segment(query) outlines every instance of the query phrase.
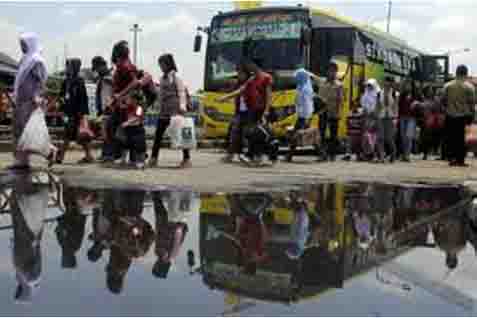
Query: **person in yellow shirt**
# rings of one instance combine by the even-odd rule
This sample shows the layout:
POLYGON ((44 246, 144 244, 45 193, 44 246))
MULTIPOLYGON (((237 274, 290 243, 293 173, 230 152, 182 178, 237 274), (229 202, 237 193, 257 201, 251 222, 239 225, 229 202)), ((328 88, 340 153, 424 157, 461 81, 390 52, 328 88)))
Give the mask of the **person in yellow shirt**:
POLYGON ((449 165, 454 166, 465 167, 466 146, 465 143, 465 126, 471 123, 474 116, 476 101, 475 90, 472 84, 467 82, 468 72, 468 68, 464 65, 459 65, 456 71, 456 79, 446 84, 444 88, 443 104, 446 112, 447 129, 447 133, 449 140, 448 146, 449 156, 449 165))
POLYGON ((318 96, 324 104, 323 110, 320 115, 319 125, 321 137, 321 140, 325 140, 326 129, 329 128, 330 132, 330 139, 326 151, 326 156, 322 159, 334 161, 336 157, 338 145, 338 125, 344 98, 344 90, 342 81, 338 77, 338 65, 336 61, 332 60, 329 63, 327 78, 322 78, 310 73, 311 76, 315 81, 318 87, 318 96))

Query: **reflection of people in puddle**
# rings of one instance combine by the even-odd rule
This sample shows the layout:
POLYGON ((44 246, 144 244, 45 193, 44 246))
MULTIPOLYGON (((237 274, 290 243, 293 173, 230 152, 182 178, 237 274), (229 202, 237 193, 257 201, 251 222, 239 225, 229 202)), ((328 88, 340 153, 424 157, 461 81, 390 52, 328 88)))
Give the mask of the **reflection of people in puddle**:
POLYGON ((267 227, 263 221, 263 216, 265 211, 271 203, 271 198, 263 194, 237 194, 228 196, 233 217, 235 215, 235 231, 234 236, 228 236, 235 244, 238 248, 238 265, 244 267, 244 273, 255 276, 258 265, 264 263, 268 258, 265 248, 267 242, 270 236, 267 227))
POLYGON ((170 270, 172 263, 179 253, 186 236, 188 229, 184 215, 185 210, 189 210, 191 197, 184 193, 163 193, 157 192, 153 194, 153 200, 156 218, 156 236, 155 251, 157 259, 152 269, 152 273, 156 278, 166 279, 170 270), (168 204, 168 209, 163 205, 166 201, 168 204))
POLYGON ((361 211, 357 212, 353 212, 353 219, 355 227, 355 229, 359 239, 359 245, 364 244, 364 245, 368 244, 371 239, 371 222, 367 214, 361 211))
POLYGON ((340 212, 336 206, 336 185, 332 184, 324 184, 319 186, 316 192, 315 211, 316 216, 314 222, 317 226, 313 226, 312 235, 311 233, 312 239, 311 240, 313 245, 319 245, 325 249, 334 250, 338 244, 338 236, 339 230, 337 222, 340 212))
POLYGON ((293 222, 291 225, 291 242, 292 242, 286 252, 287 256, 291 259, 296 259, 300 258, 303 254, 305 250, 307 241, 310 233, 309 231, 310 221, 308 213, 308 207, 304 199, 299 197, 295 192, 290 195, 291 202, 291 206, 295 213, 293 222))
POLYGON ((141 217, 143 211, 145 196, 145 191, 133 191, 125 190, 117 191, 109 190, 104 193, 102 209, 94 209, 93 222, 93 234, 90 236, 93 241, 93 245, 88 252, 88 258, 94 262, 101 258, 103 251, 110 248, 110 256, 109 261, 106 267, 106 281, 107 287, 112 293, 117 294, 122 292, 125 277, 132 263, 133 259, 143 257, 149 249, 153 241, 154 233, 151 225, 141 217))
POLYGON ((450 271, 458 267, 458 254, 465 248, 467 240, 465 229, 465 224, 462 218, 460 217, 450 217, 438 222, 433 225, 433 233, 436 244, 440 249, 446 253, 446 265, 450 271))
POLYGON ((82 202, 81 198, 87 196, 89 193, 74 189, 64 184, 63 194, 63 198, 65 205, 65 212, 57 221, 57 226, 55 230, 58 241, 62 249, 62 259, 61 263, 63 268, 76 268, 77 264, 76 253, 81 247, 83 241, 87 216, 81 213, 81 209, 80 202, 82 202))
POLYGON ((13 228, 13 261, 16 271, 17 287, 15 295, 15 299, 19 302, 31 302, 35 289, 39 287, 42 268, 41 248, 40 244, 44 225, 44 220, 48 206, 48 185, 33 184, 31 175, 26 174, 16 177, 11 204, 13 228))

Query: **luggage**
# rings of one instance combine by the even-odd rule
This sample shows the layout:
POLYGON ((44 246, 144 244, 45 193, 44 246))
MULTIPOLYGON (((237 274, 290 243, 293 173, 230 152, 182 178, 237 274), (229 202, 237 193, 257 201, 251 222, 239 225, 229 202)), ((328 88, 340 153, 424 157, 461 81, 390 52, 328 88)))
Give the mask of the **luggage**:
POLYGON ((246 137, 247 137, 249 148, 249 152, 254 156, 268 155, 270 160, 275 161, 278 159, 279 143, 277 139, 273 135, 269 128, 261 124, 259 124, 249 129, 246 137))
POLYGON ((318 128, 306 128, 308 129, 303 129, 296 131, 294 131, 290 132, 290 136, 289 137, 290 143, 294 145, 296 147, 300 147, 313 146, 318 147, 320 144, 320 132, 318 128))

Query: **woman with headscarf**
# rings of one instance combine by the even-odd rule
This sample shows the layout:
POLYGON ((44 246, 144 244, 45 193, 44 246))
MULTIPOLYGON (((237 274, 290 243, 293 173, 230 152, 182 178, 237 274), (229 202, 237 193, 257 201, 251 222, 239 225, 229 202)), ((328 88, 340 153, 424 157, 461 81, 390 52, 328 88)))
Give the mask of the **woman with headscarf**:
POLYGON ((58 164, 62 163, 71 141, 76 141, 83 147, 85 155, 78 163, 83 164, 93 163, 94 161, 89 145, 90 140, 81 140, 78 135, 81 123, 88 120, 87 117, 89 114, 88 96, 84 79, 80 76, 81 66, 81 61, 78 57, 67 60, 66 67, 67 77, 62 84, 60 95, 64 100, 63 110, 68 120, 65 126, 65 131, 63 144, 61 148, 60 154, 57 159, 58 164))
POLYGON ((378 108, 380 103, 380 99, 381 89, 378 83, 375 79, 369 79, 366 84, 365 92, 361 98, 361 105, 363 109, 363 113, 364 117, 363 126, 362 154, 367 158, 364 159, 372 159, 375 153, 376 137, 376 117, 378 108))
POLYGON ((298 119, 295 126, 295 130, 304 129, 309 128, 309 121, 313 113, 313 98, 314 94, 310 74, 304 69, 300 69, 295 73, 296 85, 296 100, 295 104, 296 108, 296 112, 298 119))
MULTIPOLYGON (((305 69, 301 68, 296 71, 295 75, 296 85, 296 96, 295 105, 296 109, 297 119, 292 135, 294 136, 298 130, 301 130, 309 128, 310 120, 313 114, 314 105, 313 102, 314 93, 312 85, 310 73, 308 73, 305 69)), ((287 161, 291 161, 296 146, 294 142, 290 142, 290 151, 287 157, 287 161)))
MULTIPOLYGON (((41 54, 42 49, 37 35, 33 33, 25 33, 20 36, 20 45, 23 54, 15 80, 14 89, 14 96, 16 106, 14 110, 14 124, 13 128, 15 148, 14 154, 15 158, 15 163, 9 168, 16 169, 28 169, 30 166, 29 158, 32 153, 17 150, 17 145, 32 114, 41 104, 41 96, 45 88, 47 77, 47 73, 46 64, 41 54)), ((55 158, 56 148, 52 147, 48 159, 51 165, 55 158)))
POLYGON ((390 156, 390 163, 394 162, 397 154, 395 142, 395 128, 394 121, 397 117, 398 113, 398 106, 393 87, 394 79, 391 77, 386 77, 384 81, 384 85, 380 100, 377 109, 377 115, 378 153, 380 162, 384 162, 386 155, 386 147, 388 148, 390 156))

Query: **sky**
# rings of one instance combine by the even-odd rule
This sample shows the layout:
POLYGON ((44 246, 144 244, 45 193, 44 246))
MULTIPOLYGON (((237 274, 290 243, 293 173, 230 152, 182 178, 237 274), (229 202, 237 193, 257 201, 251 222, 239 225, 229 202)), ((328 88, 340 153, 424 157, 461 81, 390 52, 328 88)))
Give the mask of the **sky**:
MULTIPOLYGON (((114 42, 125 39, 132 43, 131 25, 138 23, 143 31, 138 34, 138 66, 159 77, 160 73, 156 60, 159 55, 170 52, 175 55, 180 72, 189 87, 194 90, 202 87, 205 49, 198 53, 192 51, 197 26, 206 26, 218 11, 228 11, 234 8, 233 2, 227 1, 138 1, 121 2, 105 1, 29 2, 0 0, 0 32, 2 36, 0 51, 8 54, 17 59, 21 57, 17 38, 22 31, 33 31, 39 34, 49 68, 52 72, 63 65, 65 55, 82 58, 84 65, 88 67, 93 56, 102 55, 109 59, 114 42)), ((392 0, 391 32, 415 47, 433 54, 440 54, 451 51, 452 68, 461 63, 467 64, 471 70, 477 71, 477 14, 475 0, 392 0), (469 53, 462 52, 462 48, 471 48, 469 53)), ((318 1, 264 1, 264 6, 301 4, 329 8, 344 16, 385 29, 386 23, 388 0, 322 0, 318 1)))

